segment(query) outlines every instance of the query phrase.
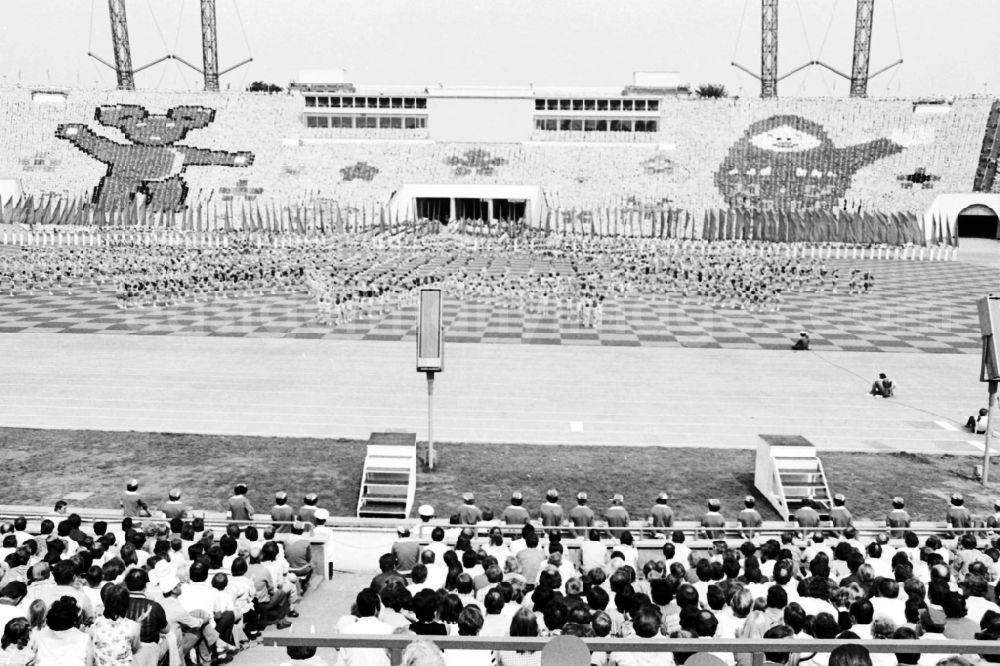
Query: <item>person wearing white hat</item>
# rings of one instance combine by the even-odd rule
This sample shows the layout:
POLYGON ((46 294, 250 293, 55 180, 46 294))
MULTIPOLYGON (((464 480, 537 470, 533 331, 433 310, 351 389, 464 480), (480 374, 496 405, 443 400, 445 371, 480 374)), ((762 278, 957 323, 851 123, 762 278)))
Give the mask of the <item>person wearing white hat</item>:
POLYGON ((322 508, 318 508, 313 515, 315 526, 312 532, 311 539, 313 543, 322 542, 323 552, 323 571, 325 577, 332 579, 333 573, 332 565, 333 559, 333 531, 325 524, 329 518, 329 510, 322 508))
POLYGON ((463 501, 463 505, 459 508, 457 512, 460 524, 465 525, 476 525, 482 518, 482 511, 475 504, 475 498, 473 493, 469 492, 465 492, 462 497, 463 501))
POLYGON ((967 507, 964 504, 964 496, 957 492, 952 494, 950 501, 950 505, 946 513, 946 521, 951 528, 956 529, 968 528, 973 527, 973 518, 967 507))
MULTIPOLYGON (((759 528, 762 524, 762 516, 755 507, 756 501, 752 495, 747 495, 744 499, 744 509, 737 515, 737 521, 740 526, 746 528, 759 528)), ((741 536, 747 539, 753 539, 759 534, 754 531, 741 532, 741 536)))
POLYGON ((611 499, 612 504, 605 510, 605 520, 609 526, 611 535, 615 538, 619 538, 624 530, 628 528, 630 519, 627 509, 623 506, 624 498, 621 493, 614 493, 611 499))
POLYGON ((185 518, 187 514, 187 509, 181 501, 181 489, 175 488, 169 492, 168 501, 164 503, 160 506, 160 510, 164 513, 164 517, 168 522, 176 518, 185 518))
POLYGON ((292 507, 287 504, 288 496, 285 491, 280 491, 275 494, 275 502, 270 511, 274 529, 278 539, 282 539, 284 535, 290 534, 292 530, 290 524, 295 518, 295 513, 292 507))
POLYGON ((725 525, 725 520, 720 512, 721 508, 721 504, 720 500, 712 498, 707 501, 708 511, 701 517, 701 526, 705 528, 704 533, 705 537, 714 540, 723 539, 725 535, 723 528, 725 525))
MULTIPOLYGON (((669 496, 665 491, 658 494, 653 506, 650 511, 647 523, 654 528, 672 528, 674 515, 672 508, 667 503, 669 496)), ((666 530, 661 530, 654 533, 659 537, 666 537, 667 533, 666 530)))
POLYGON ((127 482, 126 490, 123 494, 120 504, 123 512, 123 516, 132 518, 143 517, 147 517, 151 516, 148 506, 139 493, 139 484, 138 480, 134 478, 127 482))
MULTIPOLYGON (((595 516, 593 510, 587 505, 588 499, 587 492, 581 491, 576 494, 577 505, 569 510, 568 517, 571 523, 576 527, 593 527, 595 516)), ((573 530, 573 536, 587 538, 587 531, 581 530, 573 530)))
POLYGON ((297 515, 297 519, 305 523, 315 524, 313 518, 314 514, 317 509, 318 497, 317 493, 308 493, 303 500, 303 504, 300 508, 297 515))
POLYGON ((557 527, 561 525, 563 518, 563 508, 558 504, 559 494, 555 489, 549 489, 546 494, 546 501, 540 506, 539 513, 543 526, 548 527, 557 527))
MULTIPOLYGON (((836 528, 845 528, 850 527, 853 523, 853 517, 851 512, 846 506, 846 497, 840 493, 836 493, 833 498, 833 506, 830 511, 829 515, 832 526, 836 528)), ((843 532, 837 532, 838 536, 843 532)))
POLYGON ((908 513, 904 508, 905 502, 902 497, 897 496, 892 499, 892 509, 886 517, 886 523, 887 527, 892 528, 890 532, 891 538, 902 538, 905 530, 910 528, 911 523, 911 519, 908 513))
POLYGON ((415 527, 415 537, 419 540, 425 540, 430 539, 434 526, 430 521, 434 517, 435 513, 434 507, 428 504, 422 504, 418 509, 419 522, 415 527))
POLYGON ((805 331, 801 331, 799 337, 791 347, 792 350, 809 350, 810 342, 809 334, 805 331))
POLYGON ((191 615, 178 599, 181 592, 181 580, 173 573, 173 567, 163 559, 149 573, 150 583, 163 596, 159 601, 167 620, 167 631, 176 634, 178 653, 186 656, 196 644, 203 639, 210 645, 218 641, 218 634, 208 619, 191 615))
POLYGON ((516 491, 511 494, 510 503, 504 510, 501 515, 501 521, 508 525, 524 525, 530 521, 530 515, 523 505, 523 495, 520 491, 516 491))

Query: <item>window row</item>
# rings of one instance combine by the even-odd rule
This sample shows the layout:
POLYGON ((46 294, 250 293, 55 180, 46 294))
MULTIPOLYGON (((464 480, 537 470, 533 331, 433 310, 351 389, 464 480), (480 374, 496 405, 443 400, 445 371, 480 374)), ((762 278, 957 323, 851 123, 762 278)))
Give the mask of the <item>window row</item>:
POLYGON ((305 95, 305 107, 332 108, 405 109, 426 109, 427 98, 401 97, 371 97, 349 96, 319 95, 305 95))
POLYGON ((625 99, 535 99, 535 110, 562 111, 659 111, 659 99, 635 99, 627 98, 625 99))
POLYGON ((658 132, 658 120, 632 119, 612 119, 552 118, 535 118, 535 129, 544 131, 627 132, 658 132))
POLYGON ((370 129, 421 129, 426 128, 426 117, 422 116, 362 116, 340 115, 305 115, 306 127, 315 128, 370 129))

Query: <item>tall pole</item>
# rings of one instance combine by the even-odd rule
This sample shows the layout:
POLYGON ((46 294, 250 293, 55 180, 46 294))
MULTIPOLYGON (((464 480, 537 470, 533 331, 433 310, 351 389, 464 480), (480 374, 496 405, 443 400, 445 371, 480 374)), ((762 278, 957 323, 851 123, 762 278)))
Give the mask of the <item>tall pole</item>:
POLYGON ((201 15, 204 85, 205 91, 217 92, 219 88, 219 80, 215 0, 201 0, 201 15))
POLYGON ((996 402, 997 392, 1000 382, 992 380, 988 382, 988 407, 987 424, 985 436, 984 456, 983 460, 982 485, 986 486, 988 482, 990 459, 990 452, 992 441, 994 406, 996 402))
POLYGON ((123 0, 108 0, 117 82, 118 89, 125 90, 135 90, 125 6, 123 0))
POLYGON ((433 432, 433 401, 434 371, 429 371, 426 373, 427 379, 428 403, 428 457, 427 459, 428 469, 433 470, 435 466, 434 439, 433 432))
POLYGON ((762 0, 761 74, 761 98, 772 98, 777 96, 777 69, 778 47, 778 0, 762 0))
POLYGON ((873 18, 874 0, 857 0, 853 60, 850 93, 850 97, 867 97, 867 86, 869 75, 869 64, 872 26, 873 18))

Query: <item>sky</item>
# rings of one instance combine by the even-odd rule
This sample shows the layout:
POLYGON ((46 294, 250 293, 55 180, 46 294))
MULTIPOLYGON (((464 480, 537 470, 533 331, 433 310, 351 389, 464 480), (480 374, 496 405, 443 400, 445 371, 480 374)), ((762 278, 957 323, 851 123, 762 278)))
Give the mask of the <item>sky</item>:
MULTIPOLYGON (((303 69, 346 69, 348 81, 368 85, 470 85, 621 86, 630 83, 635 70, 677 71, 685 84, 722 83, 734 94, 759 95, 759 82, 729 65, 732 60, 760 72, 760 0, 216 0, 220 70, 252 56, 253 62, 222 77, 222 88, 239 89, 258 79, 286 86, 303 69)), ((870 96, 1000 95, 1000 0, 875 0, 871 61, 872 73, 902 57, 905 63, 871 80, 870 96)), ((87 56, 88 50, 113 63, 107 0, 6 0, 0 30, 0 82, 10 85, 114 88, 115 72, 87 56)), ((779 75, 815 58, 849 74, 851 67, 855 2, 851 0, 779 0, 779 75)), ((126 0, 133 64, 137 68, 170 52, 201 66, 199 0, 126 0)), ((779 85, 780 96, 847 96, 848 81, 815 66, 786 78, 779 85)), ((202 88, 201 75, 172 60, 135 74, 138 89, 195 90, 202 88)))

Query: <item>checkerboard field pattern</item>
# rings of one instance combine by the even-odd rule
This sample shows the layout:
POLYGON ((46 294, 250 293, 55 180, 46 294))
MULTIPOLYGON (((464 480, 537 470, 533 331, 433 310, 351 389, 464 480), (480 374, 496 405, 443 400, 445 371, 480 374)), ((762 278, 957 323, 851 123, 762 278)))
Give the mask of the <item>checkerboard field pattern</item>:
MULTIPOLYGON (((975 299, 991 291, 1000 291, 1000 269, 955 262, 869 261, 838 261, 843 276, 853 266, 876 274, 874 292, 864 295, 824 292, 789 293, 779 312, 747 312, 682 301, 679 295, 628 297, 606 302, 602 327, 585 329, 575 319, 561 319, 553 315, 529 314, 488 302, 449 302, 446 294, 445 318, 448 342, 689 347, 714 348, 786 349, 802 328, 810 332, 813 348, 820 351, 918 351, 936 353, 980 353, 980 343, 975 299)), ((119 310, 109 288, 88 287, 68 293, 0 294, 0 333, 95 333, 353 339, 395 341, 415 338, 416 308, 408 308, 333 328, 315 322, 315 305, 305 292, 258 295, 167 307, 119 310)))

